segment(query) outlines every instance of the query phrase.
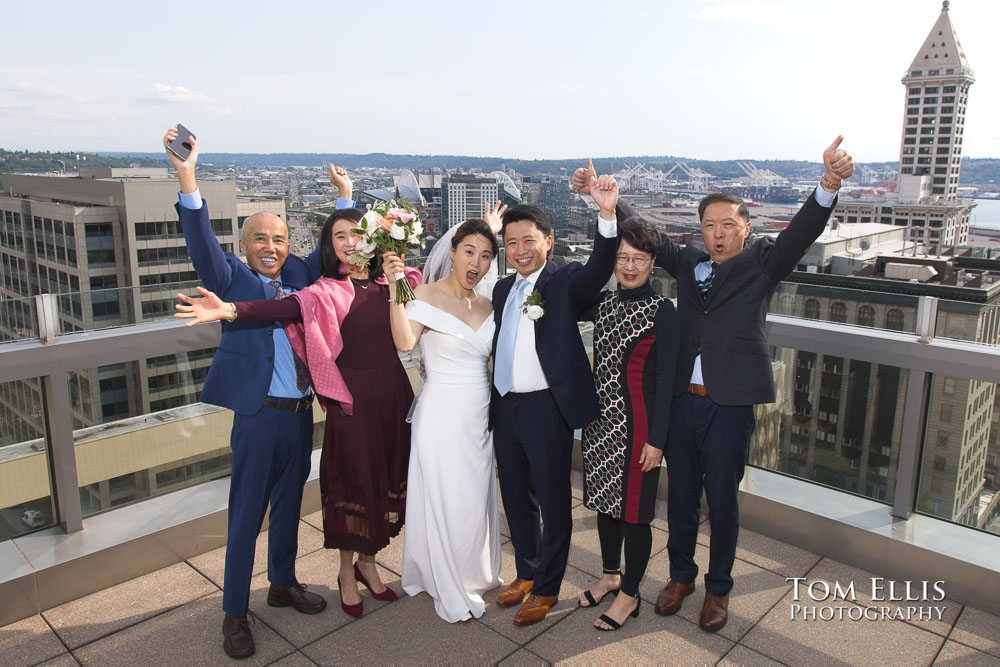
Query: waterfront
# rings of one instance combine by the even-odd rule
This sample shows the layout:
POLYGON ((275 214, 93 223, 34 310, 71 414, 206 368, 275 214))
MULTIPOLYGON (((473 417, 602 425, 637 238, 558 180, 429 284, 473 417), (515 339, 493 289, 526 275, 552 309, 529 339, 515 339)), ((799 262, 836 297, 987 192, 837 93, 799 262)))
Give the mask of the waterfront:
POLYGON ((991 229, 1000 229, 1000 199, 974 199, 977 205, 973 210, 971 216, 971 226, 975 227, 991 229))

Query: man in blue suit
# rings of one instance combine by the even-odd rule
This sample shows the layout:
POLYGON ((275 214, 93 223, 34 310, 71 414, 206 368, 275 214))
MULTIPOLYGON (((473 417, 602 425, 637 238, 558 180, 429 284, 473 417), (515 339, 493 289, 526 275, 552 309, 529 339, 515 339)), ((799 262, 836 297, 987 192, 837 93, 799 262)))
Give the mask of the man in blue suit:
MULTIPOLYGON (((270 502, 268 558, 269 606, 290 606, 303 613, 320 613, 327 602, 298 582, 295 575, 298 527, 303 489, 310 470, 313 431, 312 396, 305 373, 297 371, 291 347, 280 323, 229 322, 222 325, 222 337, 204 385, 200 400, 231 409, 235 413, 231 435, 232 464, 223 596, 225 653, 234 658, 250 657, 256 649, 246 620, 256 540, 270 502)), ((178 213, 192 263, 205 287, 229 302, 280 298, 313 282, 319 275, 318 251, 306 261, 288 253, 288 226, 278 216, 261 211, 245 220, 239 245, 247 260, 246 265, 233 254, 223 252, 211 228, 207 204, 200 196, 194 174, 199 150, 193 137, 191 153, 185 161, 167 151, 177 172, 180 186, 178 213)), ((351 181, 343 170, 330 166, 331 180, 341 189, 337 207, 351 206, 351 181)), ((173 128, 164 136, 164 146, 177 137, 173 128)))
POLYGON ((599 409, 591 367, 577 325, 579 313, 591 306, 613 272, 618 240, 615 213, 618 191, 614 179, 603 175, 599 181, 594 176, 590 191, 601 212, 593 253, 585 265, 574 262, 560 268, 547 258, 554 240, 544 212, 532 206, 519 206, 505 212, 502 231, 507 259, 517 273, 498 282, 493 297, 496 331, 494 339, 494 389, 491 412, 501 494, 515 552, 517 578, 498 597, 497 606, 508 607, 523 602, 513 621, 521 626, 541 621, 557 600, 568 557, 572 528, 570 474, 574 428, 581 428, 599 416, 599 409))

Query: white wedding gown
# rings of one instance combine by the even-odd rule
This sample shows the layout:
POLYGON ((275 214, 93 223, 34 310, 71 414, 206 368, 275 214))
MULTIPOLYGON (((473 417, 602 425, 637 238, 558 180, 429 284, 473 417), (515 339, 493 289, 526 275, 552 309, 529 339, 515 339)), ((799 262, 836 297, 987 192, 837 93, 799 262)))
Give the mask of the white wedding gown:
POLYGON ((427 327, 418 342, 426 374, 413 416, 407 494, 402 583, 404 591, 411 596, 425 591, 434 599, 436 613, 450 623, 481 616, 486 608, 481 594, 500 585, 501 554, 497 497, 493 458, 492 434, 487 430, 491 387, 487 367, 495 325, 491 314, 476 331, 452 315, 424 301, 415 300, 406 304, 408 318, 427 327))

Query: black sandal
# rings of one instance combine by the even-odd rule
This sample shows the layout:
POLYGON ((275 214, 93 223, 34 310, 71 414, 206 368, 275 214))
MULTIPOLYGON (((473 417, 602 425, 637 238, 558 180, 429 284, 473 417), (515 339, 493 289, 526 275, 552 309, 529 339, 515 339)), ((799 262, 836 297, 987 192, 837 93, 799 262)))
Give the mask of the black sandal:
MULTIPOLYGON (((609 628, 605 628, 594 626, 597 630, 608 632, 609 631, 615 631, 621 628, 623 624, 616 621, 607 615, 606 614, 599 616, 599 620, 612 627, 609 628)), ((641 605, 641 596, 637 593, 636 598, 637 604, 635 610, 629 614, 628 618, 638 618, 641 605)))
MULTIPOLYGON (((592 594, 591 590, 585 590, 583 594, 588 604, 585 605, 578 601, 578 606, 582 608, 589 608, 597 605, 609 594, 617 595, 620 589, 620 583, 618 588, 609 590, 599 599, 595 599, 592 594)), ((621 569, 613 571, 604 570, 603 574, 616 575, 621 576, 621 569)))

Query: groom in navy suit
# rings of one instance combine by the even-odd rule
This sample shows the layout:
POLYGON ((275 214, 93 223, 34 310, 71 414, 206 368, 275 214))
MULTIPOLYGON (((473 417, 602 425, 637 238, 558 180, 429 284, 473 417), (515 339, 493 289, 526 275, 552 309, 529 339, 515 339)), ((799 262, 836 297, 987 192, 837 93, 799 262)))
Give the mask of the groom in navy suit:
POLYGON ((501 494, 515 552, 517 578, 498 596, 497 605, 507 607, 523 602, 513 621, 522 626, 541 621, 557 600, 568 557, 572 527, 570 474, 574 428, 581 428, 598 417, 599 409, 591 367, 577 325, 578 315, 589 307, 612 275, 618 243, 615 211, 618 195, 617 184, 609 175, 597 179, 592 171, 591 194, 601 211, 592 255, 585 266, 575 261, 561 268, 547 258, 553 244, 552 230, 542 210, 529 206, 519 206, 505 212, 502 231, 507 260, 518 272, 499 281, 492 295, 496 328, 494 340, 494 388, 491 412, 501 494))

